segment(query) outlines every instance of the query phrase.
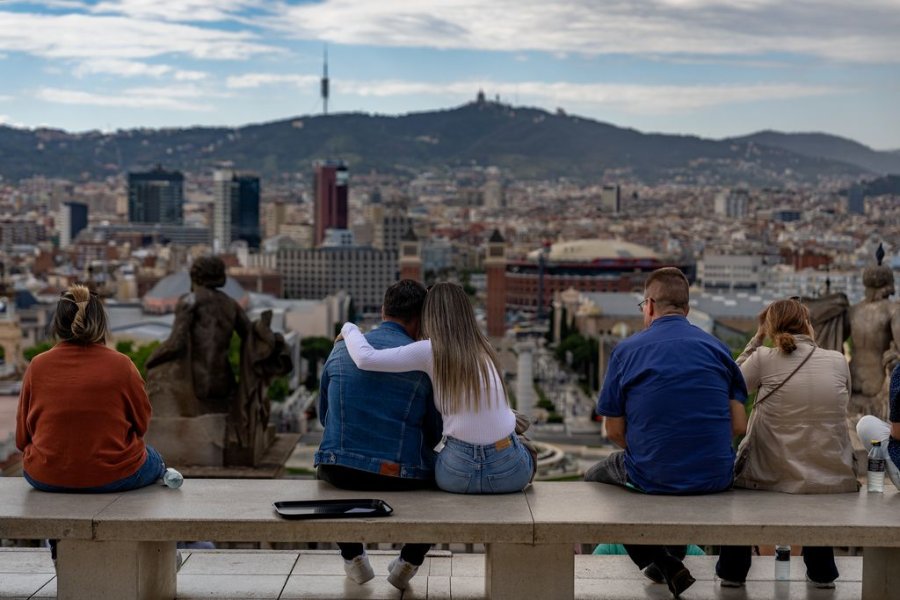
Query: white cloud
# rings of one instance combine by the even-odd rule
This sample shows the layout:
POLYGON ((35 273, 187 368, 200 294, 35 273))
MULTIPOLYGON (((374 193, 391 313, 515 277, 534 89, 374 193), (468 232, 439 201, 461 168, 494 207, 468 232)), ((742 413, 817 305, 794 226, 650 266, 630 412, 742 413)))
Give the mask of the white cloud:
POLYGON ((135 61, 112 59, 91 59, 81 62, 72 72, 78 77, 100 74, 107 74, 125 78, 138 77, 149 77, 158 79, 170 75, 175 81, 199 81, 207 78, 208 74, 201 71, 181 70, 165 64, 152 64, 135 61))
POLYGON ((124 61, 175 54, 199 59, 222 60, 240 60, 263 54, 284 52, 280 49, 260 42, 256 36, 248 32, 221 30, 117 16, 95 16, 79 14, 47 15, 0 11, 0 51, 20 51, 47 58, 90 60, 102 59, 124 61))
POLYGON ((335 89, 356 95, 377 97, 424 94, 435 95, 450 95, 468 99, 479 89, 508 98, 516 96, 525 104, 532 103, 543 106, 603 106, 634 114, 669 114, 689 111, 717 105, 828 95, 845 91, 822 86, 808 86, 797 84, 705 85, 676 86, 621 84, 577 84, 565 82, 524 82, 516 83, 480 81, 442 84, 407 82, 376 82, 337 84, 335 89))
POLYGON ((156 0, 107 0, 90 7, 91 12, 99 14, 119 14, 140 19, 148 19, 175 22, 216 22, 238 20, 244 20, 241 13, 248 9, 263 9, 268 5, 260 0, 179 0, 175 2, 160 2, 156 0))
POLYGON ((140 62, 108 58, 85 60, 75 68, 74 74, 79 77, 97 74, 110 74, 122 77, 136 77, 141 76, 160 77, 172 71, 172 67, 167 65, 148 64, 140 62))
POLYGON ((591 0, 570 0, 564 3, 541 0, 421 0, 413 4, 405 0, 384 0, 362 3, 355 0, 325 0, 292 6, 282 5, 283 14, 265 21, 269 26, 302 38, 321 39, 342 44, 491 50, 517 52, 533 50, 554 53, 646 55, 650 54, 745 55, 773 53, 794 53, 835 60, 895 63, 900 61, 900 13, 896 0, 871 0, 860 3, 848 3, 843 0, 793 0, 789 2, 770 0, 617 0, 601 3, 591 0))
POLYGON ((138 87, 126 89, 117 94, 106 94, 46 87, 38 90, 36 95, 38 99, 53 103, 121 108, 158 109, 185 111, 209 111, 214 109, 212 105, 196 101, 203 97, 203 93, 191 88, 159 86, 161 87, 138 87))
POLYGON ((243 75, 229 76, 226 80, 226 87, 236 89, 256 88, 269 85, 291 85, 299 87, 319 84, 319 76, 315 75, 268 74, 264 73, 252 73, 243 75))
POLYGON ((204 72, 199 71, 185 70, 177 70, 174 74, 174 78, 179 81, 199 81, 207 78, 208 74, 204 72))
POLYGON ((0 95, 0 102, 13 100, 13 98, 12 96, 4 95, 0 95))
MULTIPOLYGON (((429 82, 394 80, 371 81, 351 80, 337 80, 332 83, 335 94, 361 97, 438 96, 462 100, 471 99, 480 88, 491 96, 498 94, 503 98, 517 97, 520 104, 532 104, 542 106, 608 107, 634 114, 652 114, 659 115, 684 112, 718 105, 821 96, 847 93, 851 90, 826 86, 789 83, 732 84, 728 85, 681 85, 601 84, 539 81, 505 82, 486 80, 473 80, 446 82, 429 82)), ((289 85, 312 87, 318 84, 318 75, 301 75, 253 73, 228 78, 226 85, 231 89, 256 88, 271 85, 289 85)))

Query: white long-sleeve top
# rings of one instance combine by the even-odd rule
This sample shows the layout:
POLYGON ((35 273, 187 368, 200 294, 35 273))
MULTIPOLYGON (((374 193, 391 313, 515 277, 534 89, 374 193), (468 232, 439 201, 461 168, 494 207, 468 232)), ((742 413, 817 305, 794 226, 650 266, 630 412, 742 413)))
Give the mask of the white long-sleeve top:
MULTIPOLYGON (((500 378, 493 365, 489 363, 490 381, 482 387, 478 412, 467 410, 454 414, 442 413, 443 425, 443 434, 468 443, 482 445, 494 443, 512 434, 515 429, 515 417, 506 400, 500 378)), ((358 368, 371 371, 392 372, 424 371, 434 384, 433 363, 433 353, 430 340, 422 340, 404 346, 376 350, 368 342, 357 326, 351 323, 345 323, 341 332, 349 354, 358 368)), ((435 404, 440 411, 439 391, 435 389, 435 404)))

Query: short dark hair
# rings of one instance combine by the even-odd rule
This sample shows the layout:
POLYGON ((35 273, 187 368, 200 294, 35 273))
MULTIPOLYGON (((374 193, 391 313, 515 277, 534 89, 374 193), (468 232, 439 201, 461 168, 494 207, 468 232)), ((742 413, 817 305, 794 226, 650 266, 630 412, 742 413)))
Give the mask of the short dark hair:
POLYGON ((427 293, 426 288, 419 282, 409 279, 403 279, 393 284, 386 290, 383 303, 384 316, 407 321, 413 318, 420 317, 427 293))
POLYGON ((653 300, 659 305, 667 305, 673 308, 684 310, 689 309, 689 283, 682 271, 675 267, 665 267, 653 271, 645 282, 645 292, 649 292, 652 285, 653 300))

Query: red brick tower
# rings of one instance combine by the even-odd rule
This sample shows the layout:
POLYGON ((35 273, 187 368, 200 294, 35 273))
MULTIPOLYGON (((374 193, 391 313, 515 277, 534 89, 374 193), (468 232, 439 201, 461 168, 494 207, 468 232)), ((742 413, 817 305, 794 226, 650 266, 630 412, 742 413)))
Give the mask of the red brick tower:
POLYGON ((423 278, 421 255, 421 245, 411 226, 401 239, 399 246, 399 251, 400 279, 410 279, 424 284, 423 278))
POLYGON ((506 330, 505 326, 506 306, 506 259, 505 252, 506 246, 505 241, 498 230, 494 230, 488 242, 485 263, 487 282, 487 332, 490 337, 504 337, 506 330))

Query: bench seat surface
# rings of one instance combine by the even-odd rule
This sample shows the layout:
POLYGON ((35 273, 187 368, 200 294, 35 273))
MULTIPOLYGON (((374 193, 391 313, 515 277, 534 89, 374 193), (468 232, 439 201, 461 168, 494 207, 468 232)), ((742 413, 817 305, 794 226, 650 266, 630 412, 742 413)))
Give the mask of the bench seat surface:
POLYGON ((93 518, 117 499, 118 495, 78 494, 50 494, 36 491, 21 477, 0 477, 0 539, 37 539, 41 538, 58 539, 91 539, 93 518))
POLYGON ((525 494, 534 517, 535 543, 586 543, 598 540, 627 543, 763 544, 786 543, 821 545, 900 547, 900 493, 890 490, 882 494, 853 493, 820 495, 794 495, 772 492, 737 490, 708 495, 671 497, 638 493, 615 486, 583 482, 543 482, 526 490, 525 494))
POLYGON ((324 482, 299 480, 187 480, 182 488, 175 490, 153 487, 123 494, 96 517, 95 535, 98 540, 156 540, 213 539, 222 541, 305 541, 352 540, 364 542, 481 542, 486 540, 514 543, 531 543, 533 539, 532 517, 523 493, 489 496, 464 496, 437 491, 397 492, 360 492, 340 490, 324 482), (285 520, 275 513, 272 502, 291 500, 342 499, 343 498, 381 498, 395 510, 393 516, 377 518, 354 518, 319 520, 285 520))

